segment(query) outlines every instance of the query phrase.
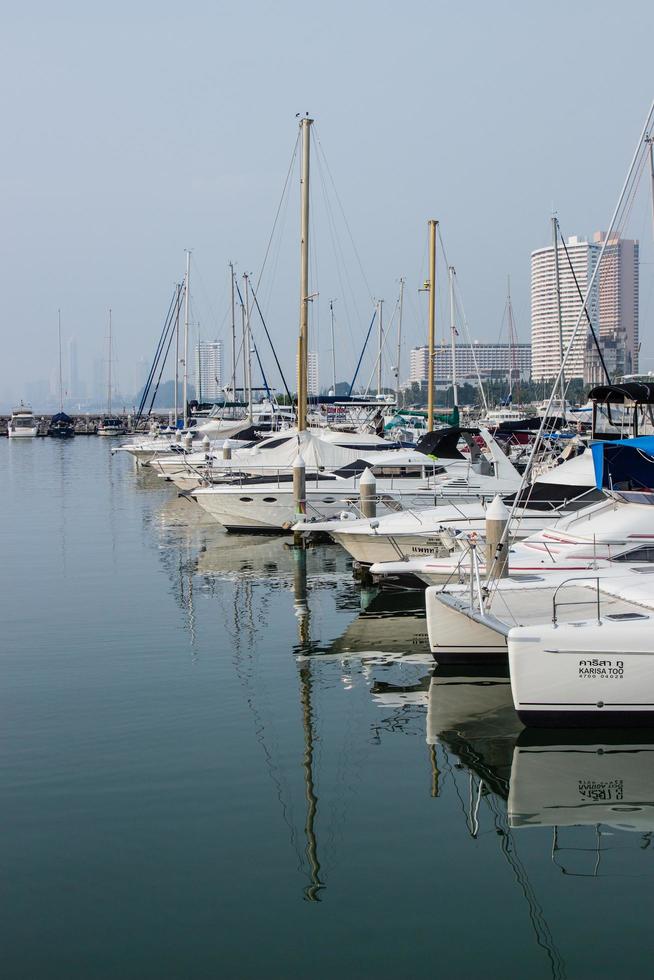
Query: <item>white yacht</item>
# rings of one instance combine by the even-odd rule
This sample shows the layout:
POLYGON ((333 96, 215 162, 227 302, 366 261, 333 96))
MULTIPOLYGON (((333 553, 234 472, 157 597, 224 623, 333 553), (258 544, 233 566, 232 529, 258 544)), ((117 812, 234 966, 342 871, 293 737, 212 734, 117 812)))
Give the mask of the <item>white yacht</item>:
POLYGON ((97 434, 101 436, 120 436, 125 434, 126 430, 124 422, 121 418, 114 416, 104 416, 98 426, 97 434))
MULTIPOLYGON (((495 472, 486 476, 485 470, 493 471, 484 456, 477 466, 467 459, 437 461, 419 452, 402 450, 388 451, 391 445, 383 452, 374 452, 374 442, 367 451, 359 435, 349 451, 355 458, 328 472, 320 472, 321 451, 316 458, 316 448, 304 433, 303 444, 314 450, 314 458, 307 465, 306 495, 308 519, 317 519, 316 527, 325 519, 346 512, 356 517, 358 513, 359 479, 367 467, 376 479, 376 505, 379 510, 389 512, 409 508, 433 507, 437 501, 462 503, 501 493, 515 492, 520 481, 519 474, 486 432, 487 443, 494 447, 495 472)), ((297 518, 291 472, 289 468, 272 479, 264 475, 244 477, 229 486, 202 487, 192 492, 193 498, 229 530, 290 530, 297 518)), ((332 443, 329 454, 333 456, 336 445, 332 443)))
MULTIPOLYGON (((454 501, 443 495, 434 501, 435 505, 416 511, 405 509, 398 513, 386 514, 375 518, 354 520, 350 514, 322 524, 299 524, 293 529, 326 532, 361 564, 402 561, 443 552, 441 529, 457 527, 467 531, 484 532, 485 506, 478 498, 485 496, 477 491, 476 503, 459 503, 454 507, 446 506, 454 501)), ((516 511, 517 527, 512 534, 512 539, 521 538, 550 525, 559 517, 559 512, 574 511, 595 498, 604 499, 596 484, 592 452, 588 450, 581 455, 538 475, 533 484, 524 490, 521 496, 524 506, 516 511)), ((515 472, 513 466, 490 436, 489 447, 495 473, 504 478, 515 472)))
MULTIPOLYGON (((541 511, 524 511, 517 513, 509 556, 509 566, 512 576, 565 569, 571 573, 587 571, 594 568, 610 568, 613 561, 635 563, 654 562, 654 507, 650 504, 626 499, 614 492, 606 498, 572 514, 564 514, 553 524, 551 514, 541 511)), ((440 533, 441 549, 444 544, 449 555, 437 555, 437 539, 431 552, 404 558, 397 556, 388 561, 371 564, 370 573, 379 577, 412 575, 429 585, 452 581, 467 580, 471 565, 471 534, 477 551, 477 570, 483 577, 487 571, 483 537, 485 529, 484 520, 455 522, 450 522, 448 537, 440 533)))
POLYGON ((21 402, 19 406, 12 411, 11 417, 8 423, 8 438, 32 438, 37 436, 38 432, 38 422, 35 418, 31 407, 21 402))

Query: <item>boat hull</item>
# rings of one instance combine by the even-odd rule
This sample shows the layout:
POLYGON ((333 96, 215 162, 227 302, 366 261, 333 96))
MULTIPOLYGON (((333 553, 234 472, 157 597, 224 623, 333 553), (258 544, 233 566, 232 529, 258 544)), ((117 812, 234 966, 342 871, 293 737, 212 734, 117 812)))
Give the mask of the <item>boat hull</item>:
POLYGON ((455 600, 438 586, 431 586, 425 590, 425 599, 430 650, 435 660, 440 664, 488 664, 505 663, 507 655, 506 637, 499 631, 467 614, 455 600))
POLYGON ((513 698, 516 710, 525 725, 540 727, 654 727, 654 617, 644 612, 633 614, 633 618, 613 620, 608 617, 571 623, 515 627, 509 630, 507 641, 513 698))

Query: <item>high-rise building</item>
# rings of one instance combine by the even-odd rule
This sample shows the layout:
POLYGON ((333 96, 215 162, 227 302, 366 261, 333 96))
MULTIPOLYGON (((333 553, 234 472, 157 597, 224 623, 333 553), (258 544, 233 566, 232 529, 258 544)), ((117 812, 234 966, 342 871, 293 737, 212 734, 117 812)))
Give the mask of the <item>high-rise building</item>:
POLYGON ((307 383, 309 396, 318 396, 320 392, 319 385, 318 354, 314 352, 307 352, 307 369, 308 379, 307 383))
MULTIPOLYGON (((639 338, 639 242, 614 235, 607 241, 599 273, 599 330, 596 329, 605 365, 612 377, 638 372, 639 338)), ((596 384, 606 381, 597 348, 589 332, 586 348, 585 379, 588 383, 596 384)), ((606 232, 595 232, 593 242, 600 248, 606 240, 606 232)))
MULTIPOLYGON (((531 375, 531 345, 522 343, 515 344, 487 343, 475 342, 472 346, 456 345, 456 367, 457 381, 461 383, 468 381, 477 382, 477 373, 483 380, 528 380, 531 375)), ((439 385, 452 384, 452 352, 450 343, 440 343, 435 346, 435 383, 439 385)), ((410 355, 410 383, 424 384, 428 379, 428 346, 412 348, 410 355)))
MULTIPOLYGON (((615 237, 608 242, 587 303, 587 310, 604 355, 608 370, 613 374, 629 373, 638 369, 638 242, 615 237)), ((533 252, 531 259, 532 340, 532 375, 535 380, 553 379, 558 374, 561 359, 554 248, 550 246, 533 252)), ((600 255, 605 233, 595 232, 592 243, 575 235, 567 240, 567 255, 562 245, 558 245, 558 255, 563 349, 565 353, 583 306, 583 300, 600 255)), ((584 315, 575 343, 566 364, 566 378, 583 378, 589 384, 605 379, 599 357, 584 315)))
MULTIPOLYGON (((556 268, 554 248, 550 246, 531 252, 531 319, 532 341, 532 376, 535 381, 553 379, 558 373, 561 361, 561 334, 563 353, 567 349, 573 330, 583 306, 583 301, 598 258, 599 246, 576 235, 567 239, 567 255, 562 245, 558 245, 558 257, 561 304, 561 329, 560 333, 556 287, 556 268)), ((586 343, 586 329, 582 327, 578 333, 566 365, 566 378, 583 378, 586 343)), ((598 282, 596 278, 586 307, 594 325, 598 322, 598 282)))
POLYGON ((196 346, 196 396, 199 402, 219 401, 223 393, 223 372, 222 361, 223 345, 221 341, 200 341, 196 346))

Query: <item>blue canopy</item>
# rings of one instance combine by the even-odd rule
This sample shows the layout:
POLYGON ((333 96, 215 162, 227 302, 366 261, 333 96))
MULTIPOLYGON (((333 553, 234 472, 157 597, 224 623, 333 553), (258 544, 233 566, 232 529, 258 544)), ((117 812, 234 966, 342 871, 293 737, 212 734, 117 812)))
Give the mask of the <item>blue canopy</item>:
POLYGON ((654 436, 643 436, 630 439, 593 442, 591 446, 597 488, 604 489, 643 491, 652 491, 654 487, 654 436))

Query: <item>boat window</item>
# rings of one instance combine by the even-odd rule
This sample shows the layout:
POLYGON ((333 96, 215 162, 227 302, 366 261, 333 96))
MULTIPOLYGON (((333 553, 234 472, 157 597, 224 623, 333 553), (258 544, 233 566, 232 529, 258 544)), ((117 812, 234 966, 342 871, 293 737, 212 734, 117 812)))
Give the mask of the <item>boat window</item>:
POLYGON ((273 503, 271 502, 276 502, 277 498, 275 497, 268 496, 263 498, 263 501, 273 503))
POLYGON ((603 618, 614 621, 621 621, 644 620, 651 618, 644 614, 632 612, 621 613, 609 614, 603 618))
POLYGON ((331 497, 327 497, 322 499, 322 502, 330 504, 335 502, 335 498, 331 497))
POLYGON ((617 562, 654 562, 654 547, 645 546, 618 555, 614 560, 617 562))
POLYGON ((252 502, 253 498, 246 496, 239 498, 241 502, 252 502))
POLYGON ((275 439, 265 443, 259 446, 259 450, 267 450, 277 448, 288 443, 292 437, 286 437, 275 439))

